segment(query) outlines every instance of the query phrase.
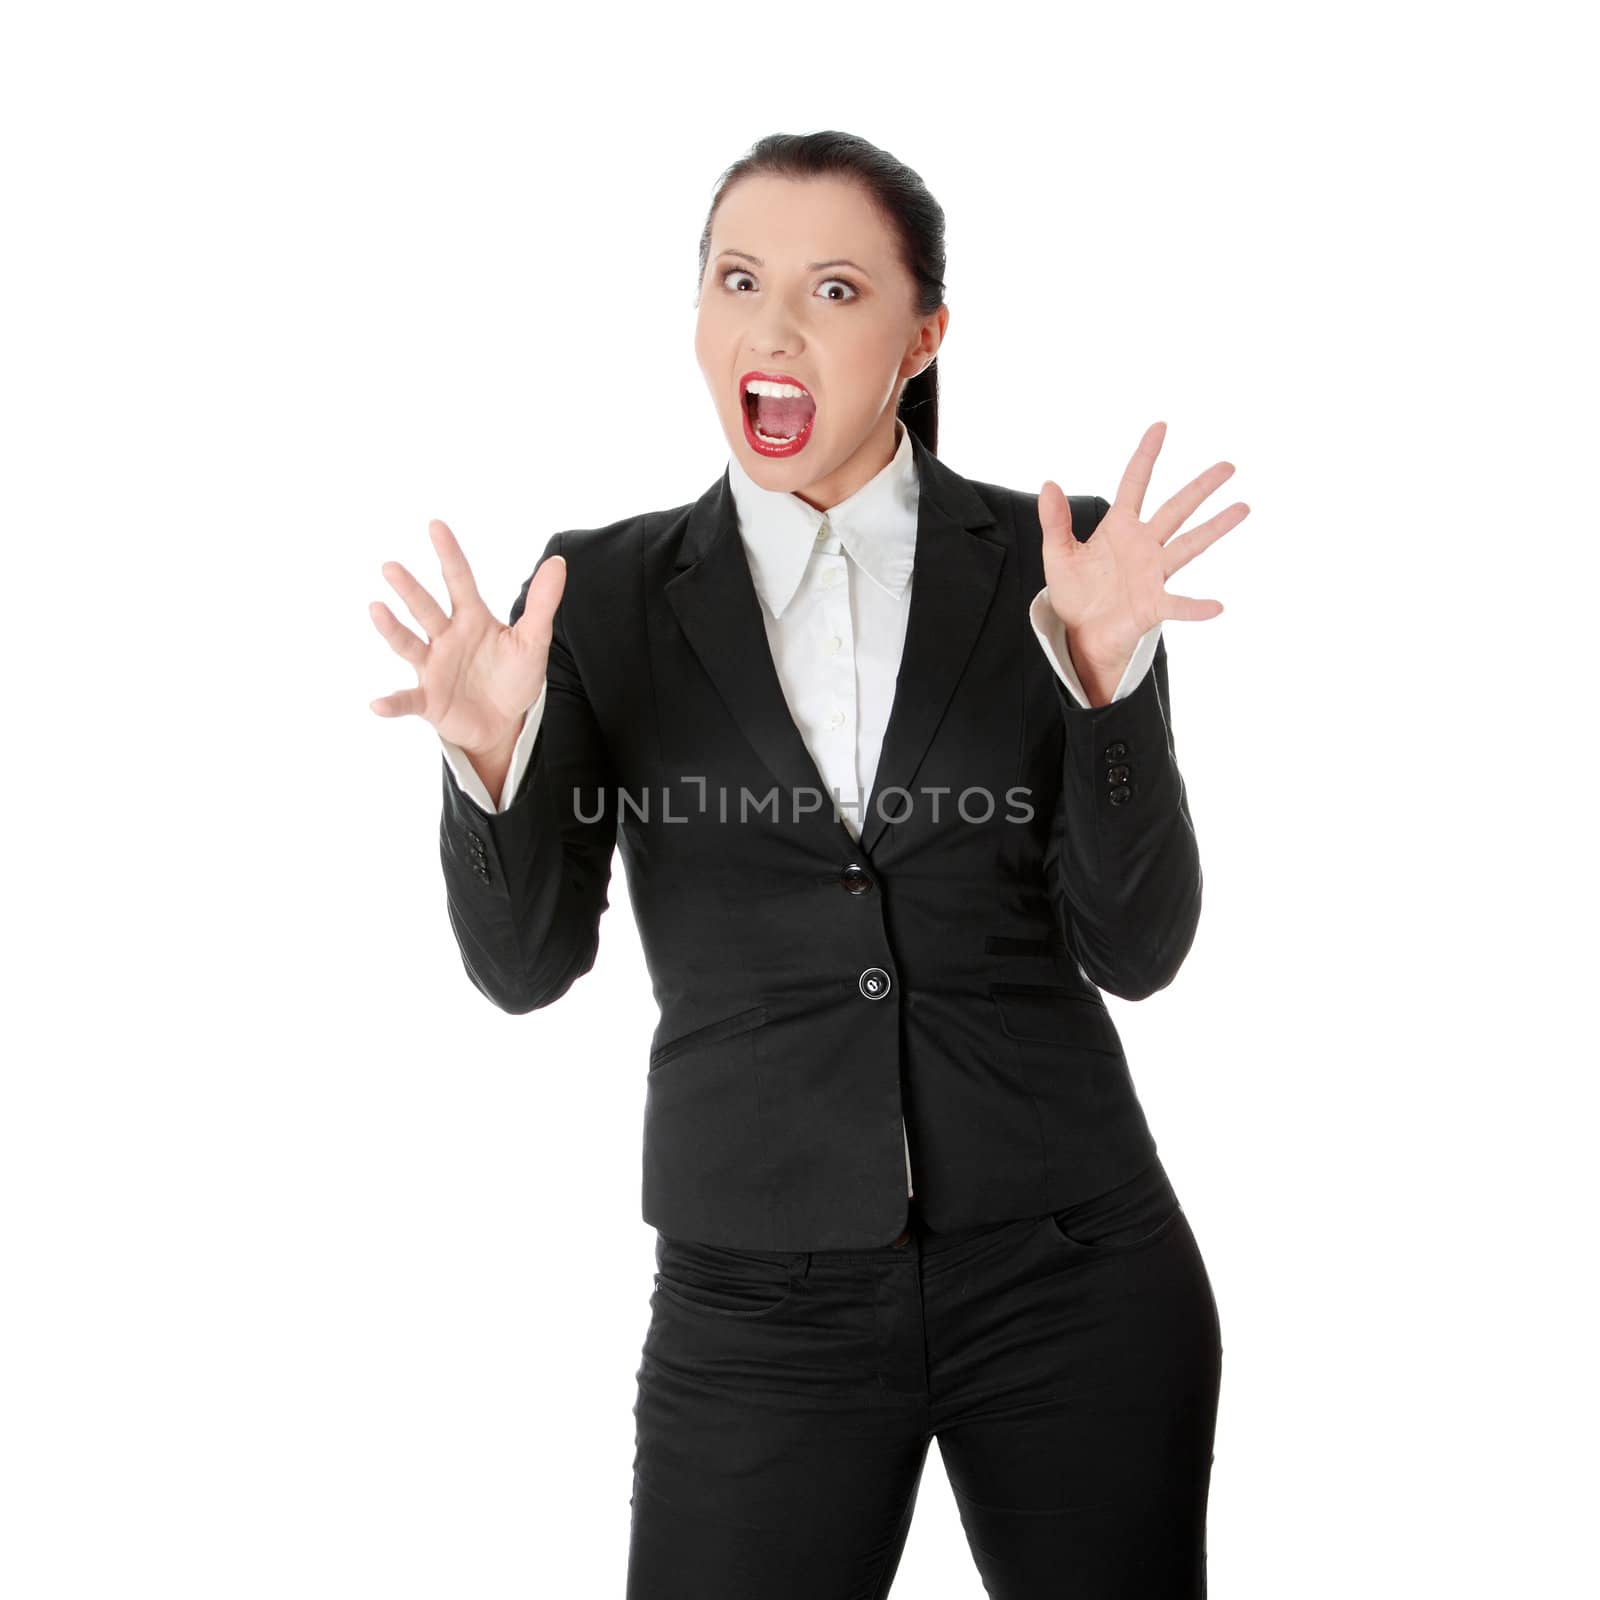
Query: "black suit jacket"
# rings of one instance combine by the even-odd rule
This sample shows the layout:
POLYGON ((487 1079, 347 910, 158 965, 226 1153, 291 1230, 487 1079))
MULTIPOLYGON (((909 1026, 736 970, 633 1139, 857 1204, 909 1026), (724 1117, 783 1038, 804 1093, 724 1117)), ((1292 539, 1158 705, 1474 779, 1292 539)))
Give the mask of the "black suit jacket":
MULTIPOLYGON (((913 439, 920 486, 914 577, 902 664, 859 843, 839 819, 783 696, 738 529, 727 473, 694 503, 552 536, 545 550, 569 562, 547 667, 548 699, 529 767, 507 812, 485 813, 444 770, 440 843, 450 919, 469 977, 494 1004, 517 1014, 552 1004, 594 963, 618 843, 660 1017, 645 1078, 642 1217, 665 1233, 741 1249, 865 1248, 894 1241, 908 1220, 903 1117, 919 1206, 932 1227, 950 1228, 1061 1209, 1130 1177, 1156 1153, 1102 989, 1135 1000, 1170 983, 1192 944, 1201 905, 1202 872, 1173 741, 1164 637, 1140 686, 1120 702, 1084 709, 1068 694, 1033 636, 1026 609, 1044 580, 1036 496, 962 477, 913 439)), ((1072 496, 1074 532, 1085 539, 1108 507, 1101 497, 1072 496)))

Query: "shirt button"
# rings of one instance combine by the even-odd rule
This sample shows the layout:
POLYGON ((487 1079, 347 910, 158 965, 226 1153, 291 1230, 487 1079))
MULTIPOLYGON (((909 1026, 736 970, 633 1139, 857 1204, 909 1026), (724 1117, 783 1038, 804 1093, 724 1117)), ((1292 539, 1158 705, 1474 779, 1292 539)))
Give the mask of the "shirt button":
POLYGON ((823 648, 825 653, 829 655, 835 655, 842 647, 842 641, 838 636, 833 636, 826 641, 823 648))
POLYGON ((873 967, 862 972, 859 979, 859 986, 862 994, 872 1000, 882 999, 890 990, 890 976, 883 968, 873 967))
POLYGON ((828 726, 831 728, 837 728, 844 722, 845 716, 843 712, 839 711, 835 711, 830 716, 828 720, 828 726))
POLYGON ((842 570, 836 567, 828 570, 822 575, 821 582, 823 586, 831 588, 843 581, 844 575, 842 570))

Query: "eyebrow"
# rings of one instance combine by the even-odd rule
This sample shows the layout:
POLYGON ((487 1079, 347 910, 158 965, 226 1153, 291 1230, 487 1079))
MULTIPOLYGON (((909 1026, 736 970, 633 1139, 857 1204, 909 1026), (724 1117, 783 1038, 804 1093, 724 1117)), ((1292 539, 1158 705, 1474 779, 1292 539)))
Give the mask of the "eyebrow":
MULTIPOLYGON (((807 263, 806 271, 814 271, 829 267, 842 266, 850 267, 868 277, 872 276, 865 268, 846 258, 835 258, 829 260, 807 263)), ((764 266, 764 261, 756 255, 733 249, 725 249, 718 252, 719 256, 736 256, 749 261, 758 266, 764 266)))

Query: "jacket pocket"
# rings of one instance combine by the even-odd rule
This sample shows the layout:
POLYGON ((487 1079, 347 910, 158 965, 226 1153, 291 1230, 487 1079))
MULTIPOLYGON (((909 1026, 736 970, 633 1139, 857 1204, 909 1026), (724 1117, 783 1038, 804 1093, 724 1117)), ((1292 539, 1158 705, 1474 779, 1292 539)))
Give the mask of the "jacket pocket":
POLYGON ((1059 935, 1036 938, 992 934, 985 936, 984 953, 1011 956, 1051 958, 1065 957, 1068 953, 1066 941, 1059 935))
POLYGON ((744 1009, 729 1016, 673 1037, 652 1049, 648 1070, 653 1071, 686 1050, 732 1037, 763 1025, 768 1019, 768 1006, 762 1004, 744 1009))
POLYGON ((1004 1033, 1018 1041, 1059 1045, 1122 1054, 1120 1039, 1103 1000, 1082 990, 1056 985, 994 982, 988 987, 1004 1033))

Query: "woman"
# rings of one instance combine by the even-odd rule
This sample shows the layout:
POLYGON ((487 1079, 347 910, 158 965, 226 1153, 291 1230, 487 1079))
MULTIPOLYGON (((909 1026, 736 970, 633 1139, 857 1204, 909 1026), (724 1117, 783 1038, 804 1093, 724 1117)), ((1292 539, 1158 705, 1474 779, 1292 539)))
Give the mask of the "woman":
MULTIPOLYGON (((1163 424, 1146 432, 1110 505, 1045 484, 1037 498, 960 477, 938 459, 935 358, 945 331, 943 214, 914 173, 861 139, 829 132, 766 138, 722 177, 701 242, 696 353, 732 452, 726 474, 694 504, 554 536, 502 627, 485 606, 450 529, 429 525, 453 605, 448 615, 398 562, 383 569, 429 640, 374 604, 374 622, 421 683, 372 704, 380 716, 421 715, 445 741, 443 861, 453 927, 472 982, 507 1011, 550 1005, 592 966, 618 843, 662 1016, 647 1077, 643 1199, 660 1266, 639 1379, 629 1591, 634 1600, 881 1597, 890 1590, 934 1436, 989 1595, 1200 1596, 1221 1349, 1215 1305, 1195 1240, 1155 1152, 1100 988, 1137 999, 1171 981, 1191 944, 1200 905, 1200 865, 1172 745, 1161 623, 1214 617, 1221 605, 1167 594, 1164 580, 1245 516, 1239 503, 1180 536, 1180 525, 1234 470, 1219 462, 1142 520, 1163 424)), ((652 427, 648 389, 622 402, 652 427)))

